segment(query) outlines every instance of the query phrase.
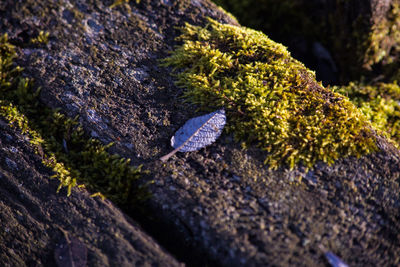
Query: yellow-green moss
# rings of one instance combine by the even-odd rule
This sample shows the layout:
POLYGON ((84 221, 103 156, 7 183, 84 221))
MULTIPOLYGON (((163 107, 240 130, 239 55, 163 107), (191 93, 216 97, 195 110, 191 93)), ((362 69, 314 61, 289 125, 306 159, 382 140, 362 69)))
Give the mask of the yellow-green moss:
POLYGON ((292 167, 300 161, 310 168, 318 159, 331 164, 340 157, 363 155, 376 149, 376 143, 369 123, 359 110, 346 98, 324 87, 315 81, 314 73, 309 70, 300 62, 292 58, 284 46, 274 42, 261 33, 250 29, 223 24, 210 20, 209 24, 203 28, 187 24, 181 29, 182 35, 178 38, 182 43, 165 61, 165 65, 173 66, 179 71, 177 75, 177 85, 186 88, 184 95, 186 99, 206 110, 212 110, 222 107, 226 108, 228 119, 227 130, 233 132, 237 140, 243 140, 247 144, 256 143, 259 147, 268 152, 265 162, 275 169, 281 164, 286 164, 292 167))
MULTIPOLYGON (((109 6, 111 7, 109 8, 113 8, 120 5, 125 4, 130 2, 130 0, 115 0, 113 4, 109 6)), ((140 0, 136 0, 136 3, 139 4, 140 2, 140 0)))
POLYGON ((400 79, 399 63, 400 51, 399 45, 400 43, 400 5, 398 2, 392 1, 388 14, 380 21, 374 24, 372 30, 366 38, 360 50, 365 54, 361 54, 363 66, 368 69, 377 69, 374 65, 380 65, 381 71, 384 76, 386 81, 392 81, 400 79))
POLYGON ((358 107, 368 120, 370 120, 375 128, 379 130, 383 134, 392 139, 399 145, 400 143, 400 88, 395 81, 394 83, 379 83, 375 85, 367 85, 355 83, 351 83, 346 86, 337 86, 333 87, 333 90, 344 95, 348 96, 351 101, 358 107))
MULTIPOLYGON (((12 126, 19 128, 23 134, 30 136, 30 143, 35 146, 36 152, 41 151, 42 153, 41 146, 46 142, 37 131, 33 130, 29 127, 29 122, 25 116, 14 106, 10 103, 8 101, 0 100, 0 116, 3 116, 10 124, 12 126)), ((68 195, 72 194, 71 193, 72 187, 77 186, 77 182, 75 177, 71 173, 64 165, 63 163, 58 162, 54 154, 55 153, 47 153, 42 155, 43 159, 43 163, 48 167, 52 168, 55 173, 51 178, 57 177, 60 181, 59 187, 57 191, 59 191, 63 186, 67 187, 68 195)))
POLYGON ((15 47, 8 42, 7 34, 0 37, 0 116, 4 117, 11 125, 20 129, 22 133, 28 135, 30 139, 30 143, 34 146, 36 151, 42 158, 43 164, 51 168, 55 173, 54 177, 58 178, 60 182, 59 189, 67 187, 69 196, 73 187, 81 183, 88 187, 92 191, 98 191, 118 204, 129 205, 148 196, 147 191, 137 183, 141 174, 141 167, 134 167, 130 165, 130 160, 122 158, 117 155, 111 155, 106 151, 112 144, 105 146, 97 140, 86 137, 76 118, 68 118, 64 115, 41 105, 38 99, 39 90, 34 90, 34 86, 32 81, 21 76, 21 68, 13 64, 13 60, 16 56, 15 47))
POLYGON ((400 24, 400 8, 398 3, 394 2, 391 5, 390 10, 386 17, 382 19, 379 23, 374 24, 374 25, 365 45, 366 46, 364 58, 364 64, 369 67, 374 64, 384 61, 387 64, 393 63, 393 60, 397 60, 397 58, 394 59, 392 53, 398 54, 400 49, 398 45, 400 42, 400 34, 399 30, 400 24))
POLYGON ((48 42, 49 33, 48 32, 40 31, 37 37, 33 38, 30 42, 33 44, 47 44, 48 42))

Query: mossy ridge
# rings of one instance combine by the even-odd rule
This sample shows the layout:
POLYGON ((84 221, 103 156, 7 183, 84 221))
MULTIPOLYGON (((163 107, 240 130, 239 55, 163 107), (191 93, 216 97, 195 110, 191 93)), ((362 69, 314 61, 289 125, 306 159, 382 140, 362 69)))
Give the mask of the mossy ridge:
POLYGON ((301 162, 311 168, 317 160, 321 160, 329 164, 340 157, 364 155, 377 149, 374 134, 370 124, 362 114, 347 98, 324 87, 315 81, 315 75, 300 62, 292 58, 284 46, 274 42, 262 33, 250 29, 221 24, 210 19, 208 25, 203 28, 187 24, 181 28, 182 34, 178 39, 183 42, 163 63, 167 66, 173 66, 182 71, 177 74, 177 85, 186 88, 184 95, 186 99, 208 111, 220 107, 225 107, 228 119, 227 130, 233 132, 237 140, 243 140, 247 144, 256 143, 259 147, 268 152, 265 162, 274 168, 284 163, 292 168, 296 163, 301 162))
POLYGON ((389 83, 378 83, 374 85, 369 85, 351 82, 346 86, 337 86, 331 87, 334 91, 347 96, 361 111, 372 124, 382 134, 396 142, 398 147, 400 144, 400 88, 397 82, 389 83))
POLYGON ((67 187, 69 196, 71 193, 71 189, 81 183, 87 186, 90 191, 99 191, 117 204, 129 205, 148 197, 148 191, 143 187, 138 187, 138 181, 142 172, 141 166, 137 167, 130 166, 130 160, 116 155, 111 155, 106 151, 112 144, 105 146, 97 140, 86 137, 82 128, 78 123, 77 118, 71 119, 60 113, 40 105, 38 98, 39 90, 34 91, 33 81, 21 76, 21 68, 13 64, 13 60, 16 56, 15 47, 8 42, 7 34, 0 37, 0 115, 7 119, 11 125, 19 128, 23 133, 28 135, 31 143, 42 157, 43 163, 54 170, 56 178, 60 180, 59 188, 67 187))

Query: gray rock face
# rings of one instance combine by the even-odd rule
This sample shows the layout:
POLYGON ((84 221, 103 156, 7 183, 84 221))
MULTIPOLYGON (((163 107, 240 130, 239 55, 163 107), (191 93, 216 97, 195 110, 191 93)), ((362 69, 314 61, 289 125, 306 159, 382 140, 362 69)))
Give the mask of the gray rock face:
MULTIPOLYGON (((14 44, 23 43, 40 29, 50 32, 49 44, 40 48, 20 45, 18 62, 25 68, 25 74, 34 78, 42 88, 41 101, 51 107, 57 107, 70 116, 79 115, 86 132, 106 143, 114 140, 116 144, 111 150, 132 159, 133 164, 144 164, 154 182, 151 189, 153 195, 147 204, 146 218, 130 213, 172 251, 191 265, 258 266, 320 266, 327 263, 324 257, 324 251, 332 251, 351 266, 377 266, 396 265, 400 263, 400 220, 399 184, 400 178, 399 151, 384 140, 380 141, 381 152, 358 159, 350 158, 339 160, 332 166, 318 164, 312 172, 299 167, 292 171, 283 168, 272 172, 263 165, 265 154, 254 148, 245 151, 225 133, 213 144, 199 152, 179 153, 164 164, 158 159, 170 151, 169 139, 189 118, 201 115, 195 113, 195 107, 181 101, 182 90, 175 87, 169 69, 160 67, 159 62, 176 43, 173 39, 180 33, 174 28, 186 22, 202 25, 208 16, 223 22, 235 23, 231 18, 207 1, 158 1, 142 0, 140 4, 131 3, 110 9, 111 2, 81 0, 76 2, 39 0, 20 3, 4 0, 0 7, 0 30, 8 33, 14 44)), ((50 189, 43 195, 65 203, 67 211, 77 209, 74 203, 85 193, 76 191, 71 199, 58 200, 50 189)), ((86 212, 80 212, 82 220, 89 224, 106 220, 86 212)), ((8 177, 12 177, 20 166, 13 157, 8 159, 8 177)), ((109 204, 90 199, 94 210, 107 208, 109 204)), ((70 221, 69 227, 76 229, 76 235, 83 234, 78 221, 70 221)), ((127 224, 123 235, 135 238, 134 229, 127 224)), ((104 232, 112 233, 115 226, 110 220, 104 232)), ((109 257, 123 257, 113 251, 103 252, 109 257)), ((6 205, 9 213, 14 211, 13 201, 6 205)), ((161 259, 163 254, 154 254, 154 260, 161 259)), ((133 256, 124 260, 132 259, 134 263, 139 259, 133 256)), ((31 245, 36 249, 43 247, 39 244, 31 245)), ((49 183, 46 179, 36 183, 49 183)), ((12 193, 15 199, 18 193, 12 193)))
POLYGON ((116 207, 110 202, 91 197, 85 190, 75 190, 70 198, 56 192, 58 182, 50 179, 51 172, 42 165, 40 157, 35 154, 26 137, 9 127, 4 120, 0 119, 0 261, 3 266, 55 266, 54 252, 57 246, 64 242, 64 232, 70 237, 77 237, 88 249, 87 266, 141 266, 145 265, 158 266, 182 266, 173 257, 168 254, 134 222, 128 218, 116 207))

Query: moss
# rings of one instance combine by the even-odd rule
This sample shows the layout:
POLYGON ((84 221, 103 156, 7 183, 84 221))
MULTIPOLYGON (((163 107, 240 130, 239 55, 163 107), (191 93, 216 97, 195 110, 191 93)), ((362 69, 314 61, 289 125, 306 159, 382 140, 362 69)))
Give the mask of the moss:
POLYGON ((400 88, 396 82, 392 83, 379 83, 375 85, 368 85, 355 83, 351 83, 346 86, 336 86, 331 89, 348 97, 361 111, 365 115, 367 119, 371 121, 374 127, 379 130, 383 134, 395 141, 400 146, 400 88))
POLYGON ((367 35, 362 48, 363 54, 361 55, 363 60, 363 66, 368 69, 376 68, 377 64, 381 65, 383 69, 382 72, 389 81, 398 80, 400 76, 398 71, 399 67, 398 61, 399 61, 400 50, 399 46, 400 42, 400 34, 399 30, 400 24, 400 7, 399 3, 392 1, 388 14, 380 22, 373 25, 371 32, 367 35))
POLYGON ((387 16, 378 23, 374 25, 371 32, 366 41, 366 46, 364 60, 364 64, 369 67, 374 64, 384 61, 387 63, 391 63, 396 59, 392 58, 391 51, 393 48, 398 55, 399 48, 395 45, 400 42, 400 34, 398 28, 400 25, 400 18, 399 13, 400 11, 398 2, 392 2, 390 10, 387 16))
POLYGON ((182 35, 177 39, 183 42, 163 63, 168 66, 173 66, 181 71, 177 74, 177 85, 186 88, 184 96, 187 100, 207 111, 222 107, 226 108, 228 119, 227 130, 233 132, 237 140, 244 141, 245 145, 256 144, 262 149, 268 152, 265 162, 275 169, 283 163, 293 168, 296 163, 301 162, 310 168, 318 159, 331 164, 340 157, 351 156, 360 156, 376 149, 375 138, 369 122, 347 98, 324 87, 315 81, 315 75, 300 62, 292 58, 284 46, 274 42, 260 32, 244 28, 221 24, 210 19, 209 24, 203 28, 187 24, 181 29, 182 35))
POLYGON ((31 39, 30 42, 32 44, 47 44, 48 42, 49 33, 48 32, 40 31, 37 37, 31 39))
MULTIPOLYGON (((109 8, 113 8, 120 5, 125 4, 130 2, 130 0, 115 0, 113 4, 109 6, 111 7, 109 8)), ((136 0, 136 3, 139 4, 140 2, 140 0, 136 0)))
POLYGON ((243 25, 260 30, 269 35, 274 40, 285 43, 298 36, 311 42, 316 40, 324 45, 333 55, 340 70, 341 81, 346 82, 364 77, 371 80, 380 75, 384 76, 386 81, 391 82, 399 79, 400 75, 398 62, 400 49, 400 34, 399 30, 400 24, 400 6, 398 2, 391 0, 391 5, 386 15, 378 21, 367 7, 368 5, 346 0, 332 1, 330 9, 328 4, 319 5, 311 1, 297 0, 264 0, 260 1, 250 0, 240 1, 214 0, 236 16, 243 25), (363 7, 368 9, 363 11, 355 11, 352 7, 363 7))
POLYGON ((28 135, 31 143, 42 158, 43 163, 55 172, 54 176, 60 180, 59 190, 63 187, 67 187, 69 196, 71 193, 71 189, 81 183, 93 192, 100 191, 94 195, 104 195, 120 205, 130 205, 147 197, 148 193, 144 187, 140 187, 139 180, 142 172, 140 167, 134 167, 130 165, 130 160, 109 154, 107 150, 112 144, 105 146, 95 139, 86 137, 76 118, 68 118, 56 110, 52 110, 41 105, 38 99, 39 90, 34 90, 34 85, 32 81, 21 76, 21 68, 12 64, 15 57, 15 47, 8 42, 7 34, 0 37, 0 115, 7 119, 11 125, 20 129, 22 133, 28 135))

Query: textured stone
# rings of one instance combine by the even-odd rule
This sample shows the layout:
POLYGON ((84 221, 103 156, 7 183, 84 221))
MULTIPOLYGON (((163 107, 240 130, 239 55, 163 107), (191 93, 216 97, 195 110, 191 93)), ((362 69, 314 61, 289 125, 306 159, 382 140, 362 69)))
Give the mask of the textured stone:
POLYGON ((88 266, 143 266, 147 265, 156 266, 182 266, 164 250, 135 223, 125 215, 109 201, 91 197, 88 192, 82 189, 73 190, 73 194, 69 197, 62 193, 56 194, 58 181, 49 179, 52 173, 42 165, 40 156, 35 154, 33 149, 17 131, 3 124, 4 120, 0 119, 0 261, 3 266, 55 266, 54 252, 58 244, 63 242, 65 234, 79 239, 88 249, 88 255, 87 262, 88 266))
MULTIPOLYGON (((244 151, 226 132, 213 144, 198 152, 178 153, 165 164, 158 159, 170 151, 169 140, 185 121, 198 115, 195 107, 181 101, 182 90, 174 86, 171 70, 159 66, 159 62, 176 43, 173 39, 180 33, 175 27, 187 22, 203 26, 208 16, 222 22, 237 23, 208 1, 157 1, 143 0, 137 5, 135 1, 109 9, 112 2, 83 0, 73 2, 40 0, 20 2, 4 1, 0 4, 1 16, 0 30, 8 33, 13 43, 18 44, 19 62, 25 69, 25 75, 33 77, 42 88, 40 99, 46 105, 59 108, 69 116, 79 115, 85 131, 106 143, 113 140, 115 144, 111 151, 130 158, 135 165, 142 164, 149 172, 147 179, 155 180, 150 189, 153 195, 146 205, 147 211, 140 214, 133 209, 125 208, 126 213, 142 223, 147 230, 179 258, 191 265, 258 266, 271 265, 320 266, 327 263, 323 253, 330 250, 351 266, 377 266, 398 265, 400 261, 400 207, 399 196, 400 160, 399 151, 384 139, 380 140, 381 151, 365 157, 341 159, 331 166, 320 164, 308 171, 301 167, 271 171, 262 163, 266 155, 254 147, 244 151), (43 47, 23 46, 31 37, 35 37, 39 30, 50 32, 49 43, 43 47)), ((75 227, 75 236, 84 235, 85 228, 80 228, 70 215, 71 211, 78 208, 74 201, 87 193, 75 190, 71 199, 55 197, 56 181, 50 190, 41 192, 40 196, 64 202, 68 211, 59 215, 72 221, 62 228, 75 227)), ((89 209, 81 218, 89 224, 100 223, 89 209)), ((7 244, 8 255, 17 255, 24 250, 7 244)), ((95 210, 112 205, 96 200, 90 200, 95 210)), ((19 210, 13 206, 21 200, 14 200, 7 205, 10 214, 19 210)), ((24 218, 22 212, 11 217, 15 220, 4 225, 18 225, 18 216, 24 218)), ((13 177, 15 171, 8 169, 2 177, 13 177)), ((115 225, 110 220, 105 232, 110 233, 115 225)), ((32 244, 30 248, 37 250, 47 245, 32 244)), ((112 251, 105 254, 108 258, 120 256, 112 251)), ((26 166, 8 156, 20 168, 26 166)), ((133 236, 129 228, 123 235, 133 236)), ((52 233, 62 236, 55 228, 52 233)), ((35 183, 49 183, 39 179, 35 183)), ((33 263, 42 259, 37 255, 33 263)), ((16 199, 17 188, 12 195, 16 199)), ((21 139, 9 133, 12 138, 21 139)))

